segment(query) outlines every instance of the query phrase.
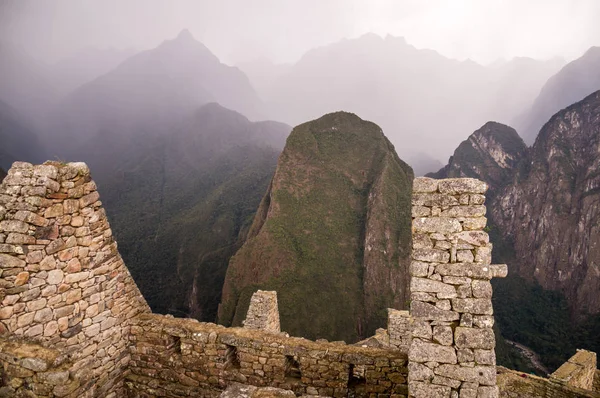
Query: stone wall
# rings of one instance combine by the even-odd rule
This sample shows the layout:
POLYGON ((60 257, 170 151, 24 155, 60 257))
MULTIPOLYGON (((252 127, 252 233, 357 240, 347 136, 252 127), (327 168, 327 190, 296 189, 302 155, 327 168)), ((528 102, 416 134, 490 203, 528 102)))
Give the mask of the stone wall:
POLYGON ((243 323, 244 328, 262 330, 270 332, 280 332, 280 320, 278 308, 277 295, 276 291, 265 291, 259 290, 252 295, 246 317, 243 323))
POLYGON ((150 396, 171 397, 189 396, 200 397, 217 397, 229 384, 236 382, 256 386, 269 386, 293 391, 298 394, 308 394, 335 397, 405 397, 407 393, 407 355, 398 350, 351 346, 343 344, 310 341, 302 338, 289 337, 282 333, 272 333, 244 328, 227 328, 214 324, 202 323, 189 319, 176 319, 158 315, 140 315, 134 319, 131 330, 132 358, 129 364, 131 372, 127 377, 126 384, 129 397, 146 397, 150 396))
POLYGON ((497 397, 496 376, 495 338, 493 330, 492 287, 490 281, 492 277, 507 275, 507 265, 491 265, 491 246, 488 235, 484 230, 486 223, 484 202, 487 185, 482 181, 471 179, 455 179, 437 180, 426 178, 416 178, 413 185, 412 209, 413 215, 413 244, 410 288, 411 292, 412 340, 409 351, 409 391, 414 398, 443 397, 488 397, 497 397))
MULTIPOLYGON (((66 395, 76 397, 109 397, 122 396, 122 381, 127 372, 129 320, 140 313, 150 311, 132 279, 119 254, 95 185, 85 164, 49 162, 39 166, 17 161, 9 171, 0 188, 0 338, 4 348, 22 339, 27 344, 35 343, 54 350, 69 363, 68 380, 63 383, 71 389, 66 395)), ((1 361, 5 371, 1 384, 24 391, 32 390, 41 376, 29 374, 36 369, 22 372, 3 356, 1 361)), ((47 390, 36 392, 35 396, 51 396, 47 390)))
POLYGON ((587 390, 592 390, 593 388, 597 365, 596 353, 584 350, 578 350, 577 353, 550 375, 551 380, 562 384, 587 390))
POLYGON ((600 393, 597 391, 586 390, 556 382, 551 379, 542 378, 537 376, 523 373, 501 367, 497 367, 497 381, 499 388, 501 398, 600 398, 600 393))

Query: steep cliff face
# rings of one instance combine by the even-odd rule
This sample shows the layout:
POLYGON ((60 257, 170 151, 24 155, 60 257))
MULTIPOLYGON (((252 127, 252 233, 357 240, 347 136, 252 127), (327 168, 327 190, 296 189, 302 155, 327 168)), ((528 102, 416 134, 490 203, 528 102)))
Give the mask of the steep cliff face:
POLYGON ((513 182, 501 192, 490 207, 492 218, 506 239, 514 243, 516 261, 512 268, 518 274, 530 280, 536 280, 544 288, 563 292, 576 316, 600 312, 600 222, 600 91, 595 93, 554 115, 542 129, 531 150, 528 158, 519 169, 513 182))
POLYGON ((435 173, 427 175, 434 178, 447 178, 470 177, 486 181, 490 187, 490 193, 494 193, 509 182, 515 167, 526 154, 527 148, 523 141, 513 128, 496 122, 488 122, 460 144, 446 166, 435 173))
POLYGON ((260 206, 246 241, 229 263, 219 313, 219 322, 226 324, 239 324, 245 314, 251 294, 258 288, 278 291, 282 330, 298 336, 354 341, 360 337, 368 335, 384 324, 386 307, 406 308, 410 238, 410 195, 413 173, 409 166, 399 159, 391 145, 378 126, 349 113, 337 112, 298 126, 293 130, 279 159, 274 177, 260 206))

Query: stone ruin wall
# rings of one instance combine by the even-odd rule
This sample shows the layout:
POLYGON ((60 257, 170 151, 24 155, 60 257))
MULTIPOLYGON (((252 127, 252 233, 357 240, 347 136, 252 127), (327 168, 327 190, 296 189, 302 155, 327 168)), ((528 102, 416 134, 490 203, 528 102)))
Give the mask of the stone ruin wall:
MULTIPOLYGON (((411 267, 411 317, 407 311, 388 310, 388 328, 355 346, 296 338, 280 332, 276 292, 259 292, 253 297, 244 328, 226 328, 213 324, 151 314, 117 251, 97 190, 85 165, 50 162, 40 166, 16 162, 0 189, 0 396, 77 397, 182 397, 186 396, 217 397, 231 383, 282 388, 300 394, 340 397, 407 397, 410 390, 413 397, 497 397, 490 279, 506 274, 506 267, 490 265, 491 246, 485 232, 484 183, 468 179, 446 180, 415 179, 413 201, 413 261, 411 267)), ((573 371, 579 375, 562 374, 566 380, 525 377, 517 372, 499 368, 500 396, 512 398, 518 386, 523 397, 596 397, 600 395, 571 385, 577 380, 591 381, 589 364, 573 371)), ((597 370, 593 388, 600 383, 597 370)))
POLYGON ((411 280, 410 285, 411 294, 412 340, 409 351, 409 394, 416 398, 441 397, 467 397, 472 398, 499 397, 496 381, 495 337, 492 327, 494 323, 492 303, 492 291, 491 278, 497 276, 504 277, 507 273, 507 265, 491 265, 491 246, 488 235, 484 230, 486 223, 485 193, 488 187, 484 182, 472 179, 457 179, 437 180, 426 178, 416 178, 413 185, 412 207, 413 223, 413 248, 410 269, 411 280))
POLYGON ((4 339, 0 345, 0 360, 3 365, 0 384, 8 395, 30 392, 39 397, 123 397, 122 381, 127 372, 129 358, 128 339, 131 318, 150 311, 119 254, 95 185, 85 164, 49 162, 39 166, 16 161, 0 187, 0 334, 4 339), (2 380, 10 380, 8 387, 2 385, 2 380))
POLYGON ((131 331, 132 349, 129 374, 125 382, 129 397, 146 397, 150 396, 171 397, 189 396, 200 397, 218 397, 232 382, 261 387, 266 386, 292 391, 297 394, 316 395, 327 397, 407 397, 407 354, 400 351, 383 348, 361 347, 325 342, 315 342, 301 338, 289 337, 285 334, 245 328, 228 328, 208 323, 202 323, 189 319, 171 319, 158 315, 141 315, 135 318, 131 331))
POLYGON ((280 320, 278 308, 277 294, 273 291, 265 291, 259 290, 252 296, 245 320, 243 322, 244 328, 261 330, 273 332, 280 332, 280 320))

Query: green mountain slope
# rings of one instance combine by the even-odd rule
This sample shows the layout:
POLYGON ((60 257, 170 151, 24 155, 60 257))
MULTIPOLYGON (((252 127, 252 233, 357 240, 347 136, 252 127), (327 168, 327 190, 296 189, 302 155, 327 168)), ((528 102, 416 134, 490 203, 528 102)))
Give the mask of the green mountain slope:
POLYGON ((154 311, 182 316, 187 315, 214 322, 225 272, 229 259, 242 243, 255 211, 274 171, 279 152, 290 128, 285 125, 273 122, 250 123, 244 116, 215 104, 209 104, 199 110, 178 129, 174 129, 171 135, 159 137, 126 147, 120 152, 128 155, 115 159, 115 173, 98 181, 122 254, 138 285, 154 311))
POLYGON ((291 334, 311 338, 342 339, 349 342, 372 334, 376 328, 385 325, 385 308, 406 308, 410 241, 410 193, 413 176, 412 169, 398 158, 393 147, 377 125, 363 120, 353 114, 337 112, 298 126, 293 130, 279 159, 274 177, 256 215, 247 240, 230 262, 223 290, 223 296, 219 311, 219 323, 239 325, 245 315, 251 294, 258 288, 277 290, 282 328, 291 334))

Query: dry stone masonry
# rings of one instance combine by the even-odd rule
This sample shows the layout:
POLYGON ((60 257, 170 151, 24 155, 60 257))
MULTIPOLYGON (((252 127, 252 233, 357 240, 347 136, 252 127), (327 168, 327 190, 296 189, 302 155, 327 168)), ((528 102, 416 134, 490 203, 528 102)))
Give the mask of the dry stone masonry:
POLYGON ((11 381, 7 386, 0 386, 8 396, 34 391, 34 396, 105 397, 122 396, 122 380, 126 373, 129 356, 128 346, 129 320, 140 313, 150 311, 132 279, 119 254, 95 185, 85 164, 49 162, 38 166, 16 161, 0 187, 0 335, 11 338, 0 343, 0 351, 4 364, 3 379, 11 381), (15 342, 22 340, 41 349, 20 350, 15 342))
POLYGON ((243 323, 244 328, 254 329, 277 333, 280 332, 280 321, 278 308, 277 295, 276 291, 265 291, 259 290, 252 295, 246 318, 243 323))
POLYGON ((9 171, 0 188, 0 397, 138 398, 161 397, 360 397, 377 398, 464 397, 481 398, 498 396, 498 381, 501 397, 553 398, 600 397, 595 354, 581 350, 547 380, 521 374, 495 366, 491 278, 506 275, 506 266, 491 265, 491 247, 485 228, 484 183, 472 179, 436 180, 417 178, 414 184, 413 207, 413 260, 411 266, 411 312, 388 309, 388 329, 378 329, 375 336, 351 346, 341 342, 311 341, 281 333, 276 292, 255 292, 243 328, 227 328, 213 324, 152 314, 120 257, 95 185, 85 164, 50 162, 37 166, 17 161, 9 171))
POLYGON ((491 265, 491 246, 488 235, 484 230, 486 223, 485 193, 488 187, 484 182, 473 179, 456 179, 436 180, 428 178, 416 178, 413 185, 412 209, 413 221, 413 244, 410 287, 411 293, 412 339, 409 350, 409 395, 416 398, 447 397, 476 398, 498 397, 496 378, 495 338, 493 330, 492 287, 490 281, 492 277, 504 277, 507 273, 507 265, 491 265))

